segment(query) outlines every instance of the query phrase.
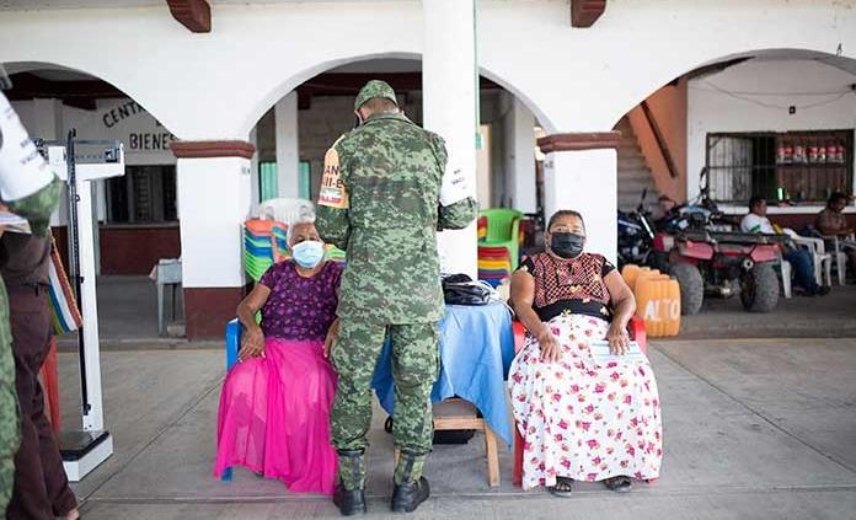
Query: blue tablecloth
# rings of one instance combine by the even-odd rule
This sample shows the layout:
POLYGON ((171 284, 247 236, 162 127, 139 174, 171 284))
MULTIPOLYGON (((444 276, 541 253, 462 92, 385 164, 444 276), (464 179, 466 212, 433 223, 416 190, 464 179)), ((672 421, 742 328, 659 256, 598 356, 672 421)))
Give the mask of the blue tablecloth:
MULTIPOLYGON (((446 306, 445 316, 440 324, 440 373, 432 392, 432 402, 437 402, 455 396, 465 399, 477 407, 492 430, 510 446, 512 442, 512 421, 507 402, 507 392, 504 382, 514 355, 514 343, 510 312, 503 303, 496 303, 484 306, 446 306)), ((378 360, 372 384, 380 403, 387 412, 392 415, 394 404, 394 391, 391 367, 391 346, 388 340, 378 360)))

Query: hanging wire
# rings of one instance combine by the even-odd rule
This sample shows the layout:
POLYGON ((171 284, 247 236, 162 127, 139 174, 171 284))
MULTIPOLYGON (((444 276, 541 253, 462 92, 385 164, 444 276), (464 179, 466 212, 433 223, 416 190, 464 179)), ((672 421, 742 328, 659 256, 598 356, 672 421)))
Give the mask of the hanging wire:
POLYGON ((853 90, 849 89, 832 92, 820 92, 816 93, 802 92, 787 93, 783 92, 750 92, 730 91, 720 87, 708 81, 701 82, 710 88, 706 89, 702 88, 699 90, 711 90, 733 98, 767 108, 776 109, 787 109, 792 106, 803 110, 832 104, 852 93, 856 94, 853 90), (787 97, 811 97, 834 96, 834 98, 807 104, 797 105, 790 103, 783 105, 761 101, 751 97, 754 96, 787 97))

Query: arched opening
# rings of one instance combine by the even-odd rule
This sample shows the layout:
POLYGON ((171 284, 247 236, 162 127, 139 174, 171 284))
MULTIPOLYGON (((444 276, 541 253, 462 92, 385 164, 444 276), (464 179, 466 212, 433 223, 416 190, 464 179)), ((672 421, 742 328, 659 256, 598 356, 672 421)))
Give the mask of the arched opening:
POLYGON ((753 194, 757 194, 788 205, 787 213, 816 212, 831 191, 853 192, 853 115, 856 110, 856 60, 848 57, 797 49, 769 49, 729 55, 708 62, 674 79, 631 108, 615 125, 625 135, 619 154, 619 208, 632 210, 639 201, 639 193, 646 187, 655 195, 647 200, 651 208, 661 194, 679 202, 696 197, 700 189, 700 172, 706 168, 710 173, 711 196, 719 203, 728 206, 743 206, 753 194), (795 148, 799 148, 796 162, 792 162, 795 148))
MULTIPOLYGON (((93 200, 96 226, 96 271, 98 275, 100 334, 104 340, 151 338, 158 335, 156 288, 148 276, 160 258, 177 258, 181 255, 176 187, 176 160, 169 147, 175 136, 138 102, 107 81, 86 72, 51 63, 31 62, 13 62, 4 64, 12 82, 12 89, 4 92, 33 138, 48 141, 64 141, 71 130, 75 130, 77 140, 117 140, 123 143, 125 154, 125 176, 94 182, 93 200)), ((64 200, 52 218, 52 230, 61 254, 67 261, 68 213, 64 200)), ((177 291, 178 297, 167 303, 167 316, 182 317, 181 291, 177 291)))
MULTIPOLYGON (((253 204, 278 196, 296 196, 315 200, 320 179, 324 153, 339 136, 353 128, 354 120, 352 103, 359 89, 371 78, 383 79, 395 87, 403 111, 419 125, 423 120, 421 62, 419 55, 393 53, 340 60, 315 67, 300 75, 301 82, 290 81, 278 88, 260 107, 260 115, 250 132, 258 151, 253 167, 253 204)), ((551 128, 551 122, 541 120, 541 111, 487 71, 482 71, 479 82, 479 121, 481 141, 478 147, 478 195, 482 207, 515 207, 525 213, 536 214, 543 206, 541 188, 541 165, 535 149, 536 134, 544 127, 551 128)))
MULTIPOLYGON (((659 227, 657 222, 674 203, 694 202, 704 195, 726 216, 705 227, 707 231, 787 233, 794 239, 775 251, 776 276, 772 276, 774 296, 782 292, 777 309, 813 318, 830 315, 816 306, 807 307, 787 301, 793 293, 824 294, 823 285, 834 285, 835 296, 852 305, 853 293, 842 287, 850 270, 846 254, 828 232, 820 232, 822 215, 828 215, 827 202, 834 192, 850 197, 856 190, 854 179, 854 129, 856 122, 856 60, 845 56, 797 49, 770 49, 725 56, 704 64, 672 80, 630 110, 615 126, 624 136, 618 155, 618 209, 632 212, 640 203, 640 193, 647 189, 648 197, 643 206, 664 236, 682 238, 675 228, 659 227), (751 216, 748 201, 755 196, 767 201, 766 206, 758 205, 751 216), (802 271, 792 277, 787 272, 792 265, 802 271)), ((631 215, 619 225, 619 248, 624 256, 641 262, 648 250, 661 268, 672 269, 684 259, 656 237, 650 247, 636 241, 628 223, 638 217, 631 215)), ((734 312, 740 305, 707 297, 716 293, 729 296, 724 262, 702 267, 706 311, 734 312)), ((850 201, 836 218, 851 228, 856 222, 856 210, 850 201)), ((744 332, 752 334, 764 327, 764 321, 734 316, 734 324, 745 318, 744 332)), ((736 244, 750 244, 750 239, 742 235, 727 239, 736 244)), ((690 316, 691 324, 714 323, 690 316)), ((696 240, 715 243, 716 236, 696 240)))

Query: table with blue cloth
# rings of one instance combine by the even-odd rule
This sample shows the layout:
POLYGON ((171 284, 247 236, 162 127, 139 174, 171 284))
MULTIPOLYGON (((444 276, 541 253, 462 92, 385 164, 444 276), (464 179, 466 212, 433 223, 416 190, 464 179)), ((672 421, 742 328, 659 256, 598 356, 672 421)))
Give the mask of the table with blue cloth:
MULTIPOLYGON (((470 402, 479 410, 489 427, 509 446, 512 442, 512 419, 509 412, 505 381, 514 353, 514 343, 510 312, 505 304, 499 302, 481 306, 463 306, 447 305, 439 327, 440 373, 432 391, 432 402, 436 403, 452 397, 458 397, 470 402)), ((392 416, 394 405, 394 388, 391 361, 391 345, 388 339, 378 360, 372 384, 382 407, 392 416)))

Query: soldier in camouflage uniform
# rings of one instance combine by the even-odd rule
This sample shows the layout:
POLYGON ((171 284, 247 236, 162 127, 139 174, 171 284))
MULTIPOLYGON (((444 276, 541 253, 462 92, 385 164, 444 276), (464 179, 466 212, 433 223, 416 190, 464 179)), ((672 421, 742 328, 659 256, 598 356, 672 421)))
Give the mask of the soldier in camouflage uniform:
POLYGON ((343 275, 338 313, 342 325, 331 358, 340 378, 331 418, 332 440, 339 453, 339 481, 334 501, 344 515, 365 512, 364 491, 366 472, 364 451, 372 413, 370 384, 375 366, 387 333, 392 341, 393 371, 396 386, 393 437, 402 454, 395 469, 392 510, 410 513, 429 495, 428 482, 422 475, 423 464, 432 445, 433 431, 430 392, 438 373, 437 325, 444 311, 436 233, 445 229, 463 229, 475 219, 478 209, 459 169, 447 168, 447 152, 442 138, 417 126, 399 111, 394 91, 388 84, 376 80, 368 82, 358 95, 354 107, 361 124, 340 138, 326 154, 316 225, 323 239, 346 251, 348 263, 343 275))
MULTIPOLYGON (((46 234, 50 215, 57 205, 61 185, 30 141, 6 97, 0 93, 0 200, 11 211, 28 219, 34 234, 46 234)), ((11 348, 12 341, 9 314, 8 298, 5 287, 0 279, 0 511, 5 517, 5 509, 11 497, 14 481, 14 457, 19 445, 20 422, 15 384, 14 366, 11 348)))

